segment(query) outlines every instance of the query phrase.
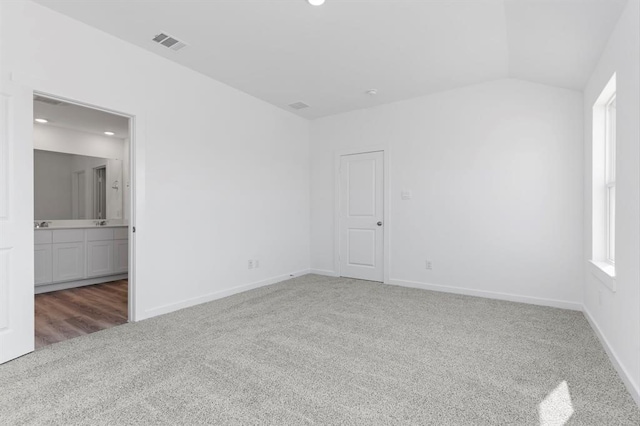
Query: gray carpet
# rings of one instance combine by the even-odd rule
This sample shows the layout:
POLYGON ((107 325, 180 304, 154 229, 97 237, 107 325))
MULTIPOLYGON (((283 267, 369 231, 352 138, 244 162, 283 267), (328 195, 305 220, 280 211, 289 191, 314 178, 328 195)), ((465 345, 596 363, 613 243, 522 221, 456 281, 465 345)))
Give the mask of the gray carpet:
POLYGON ((131 424, 159 425, 164 424, 432 424, 445 425, 468 424, 560 424, 573 412, 567 424, 613 425, 640 425, 640 412, 623 385, 583 315, 578 312, 390 286, 368 282, 309 275, 145 321, 114 328, 53 345, 0 367, 0 424, 79 424, 102 425, 131 424))

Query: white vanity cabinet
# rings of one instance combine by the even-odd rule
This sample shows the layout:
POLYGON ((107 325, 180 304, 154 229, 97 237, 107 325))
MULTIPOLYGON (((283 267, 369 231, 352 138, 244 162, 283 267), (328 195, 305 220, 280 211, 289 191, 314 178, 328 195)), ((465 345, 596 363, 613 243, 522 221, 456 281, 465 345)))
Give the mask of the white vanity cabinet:
POLYGON ((98 229, 87 229, 87 277, 95 277, 114 273, 113 228, 100 228, 98 229))
POLYGON ((35 247, 34 259, 35 263, 35 286, 46 284, 50 284, 52 281, 52 244, 36 244, 35 247))
POLYGON ((67 281, 78 280, 84 278, 85 267, 84 264, 85 253, 84 246, 84 231, 81 229, 71 229, 69 230, 58 230, 50 231, 53 233, 52 260, 53 269, 52 276, 54 283, 67 281))
POLYGON ((35 268, 35 286, 49 284, 52 282, 52 273, 53 269, 52 260, 52 231, 40 231, 35 233, 35 250, 34 254, 35 268))
POLYGON ((126 278, 128 267, 128 228, 123 227, 35 230, 35 251, 34 255, 35 265, 35 280, 36 292, 45 292, 126 278))
POLYGON ((114 243, 114 271, 118 273, 124 273, 128 271, 128 240, 115 240, 114 243))
POLYGON ((128 250, 129 245, 128 242, 128 228, 114 228, 114 269, 116 273, 126 273, 128 270, 128 259, 129 255, 128 250))
POLYGON ((61 243, 53 244, 52 251, 53 256, 52 260, 53 268, 52 276, 53 278, 52 282, 61 282, 81 279, 84 278, 84 242, 71 242, 69 243, 61 243))
POLYGON ((113 251, 113 241, 87 241, 87 277, 94 277, 111 274, 114 272, 113 251))

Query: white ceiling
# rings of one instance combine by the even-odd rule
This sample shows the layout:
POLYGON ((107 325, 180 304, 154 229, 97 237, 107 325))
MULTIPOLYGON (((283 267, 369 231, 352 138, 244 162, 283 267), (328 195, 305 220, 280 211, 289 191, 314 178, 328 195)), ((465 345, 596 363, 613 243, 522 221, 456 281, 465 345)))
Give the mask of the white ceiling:
POLYGON ((128 137, 129 118, 86 107, 71 104, 63 103, 59 105, 52 105, 34 100, 34 118, 43 118, 49 120, 47 124, 34 123, 36 125, 60 127, 105 136, 103 131, 111 131, 116 134, 112 137, 124 139, 128 137))
POLYGON ((116 0, 36 0, 42 4, 200 72, 268 102, 308 118, 315 118, 495 79, 513 77, 571 89, 582 90, 627 0, 327 0, 323 6, 313 8, 304 0, 184 0, 180 1, 116 0), (187 48, 175 53, 150 41, 159 32, 165 32, 189 44, 187 48), (310 104, 310 108, 298 111, 291 110, 287 105, 298 101, 310 104), (364 91, 378 88, 378 96, 370 97, 364 91))

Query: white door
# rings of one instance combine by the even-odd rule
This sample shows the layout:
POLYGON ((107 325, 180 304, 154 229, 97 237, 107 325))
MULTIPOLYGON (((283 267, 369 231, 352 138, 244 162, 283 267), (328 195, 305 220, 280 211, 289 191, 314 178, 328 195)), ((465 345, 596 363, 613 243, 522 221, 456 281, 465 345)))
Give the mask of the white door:
POLYGON ((341 156, 340 175, 340 276, 383 282, 383 252, 384 248, 383 235, 384 220, 383 216, 384 206, 384 152, 372 152, 359 154, 341 156))
POLYGON ((34 350, 34 267, 33 188, 32 97, 32 92, 22 87, 3 79, 0 89, 0 364, 11 360, 34 350))

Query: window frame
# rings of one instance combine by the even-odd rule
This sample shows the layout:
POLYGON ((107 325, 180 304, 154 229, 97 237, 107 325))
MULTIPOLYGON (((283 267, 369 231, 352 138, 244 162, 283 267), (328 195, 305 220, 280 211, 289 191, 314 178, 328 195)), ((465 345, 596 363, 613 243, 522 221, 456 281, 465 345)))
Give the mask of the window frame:
POLYGON ((615 170, 616 162, 615 155, 617 102, 616 91, 616 73, 614 72, 603 87, 592 107, 591 172, 591 257, 588 261, 590 273, 612 292, 616 292, 615 247, 616 189, 615 170))
POLYGON ((606 255, 604 260, 611 265, 615 265, 615 236, 616 186, 616 93, 615 90, 604 105, 605 127, 604 143, 605 147, 605 180, 604 184, 605 192, 605 209, 606 225, 604 229, 605 233, 604 239, 606 243, 606 255))

